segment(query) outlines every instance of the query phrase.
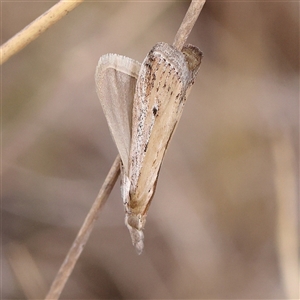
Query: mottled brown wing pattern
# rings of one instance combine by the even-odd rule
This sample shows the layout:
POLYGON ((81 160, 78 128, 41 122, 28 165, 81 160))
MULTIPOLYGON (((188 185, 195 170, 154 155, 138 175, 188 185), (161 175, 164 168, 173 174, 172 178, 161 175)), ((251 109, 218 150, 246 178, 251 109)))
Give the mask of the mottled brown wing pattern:
POLYGON ((122 160, 121 169, 121 193, 125 209, 125 222, 129 230, 133 244, 140 255, 143 249, 143 230, 145 223, 147 211, 154 193, 161 164, 169 142, 182 113, 187 96, 196 76, 201 62, 202 54, 197 47, 190 45, 184 46, 183 50, 179 51, 166 43, 157 43, 146 57, 142 65, 131 59, 117 54, 108 54, 101 57, 98 64, 95 77, 98 95, 111 132, 122 160))
MULTIPOLYGON (((128 198, 127 221, 129 230, 137 230, 141 231, 144 226, 147 211, 154 193, 159 171, 167 146, 182 112, 186 98, 186 94, 193 82, 199 68, 201 61, 201 52, 195 46, 186 46, 182 53, 166 43, 157 43, 149 53, 142 64, 137 82, 133 105, 132 126, 132 135, 130 151, 129 168, 129 172, 130 188, 128 198)), ((134 244, 141 242, 132 240, 134 244)), ((136 238, 137 233, 133 234, 136 238)))

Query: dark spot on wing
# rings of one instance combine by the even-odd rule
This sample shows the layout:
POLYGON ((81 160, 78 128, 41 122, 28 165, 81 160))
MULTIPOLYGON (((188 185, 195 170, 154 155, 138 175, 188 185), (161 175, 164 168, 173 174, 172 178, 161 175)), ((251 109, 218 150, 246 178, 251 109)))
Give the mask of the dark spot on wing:
POLYGON ((146 152, 147 151, 148 143, 145 144, 144 152, 146 152))
POLYGON ((145 65, 150 71, 152 68, 152 64, 147 62, 146 61, 145 65))

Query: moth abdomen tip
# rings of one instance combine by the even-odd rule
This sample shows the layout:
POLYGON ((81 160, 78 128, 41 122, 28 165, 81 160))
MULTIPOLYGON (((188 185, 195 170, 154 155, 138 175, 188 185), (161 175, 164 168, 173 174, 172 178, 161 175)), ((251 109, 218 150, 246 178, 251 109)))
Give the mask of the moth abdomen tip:
POLYGON ((144 245, 143 241, 139 241, 135 246, 136 251, 138 255, 141 255, 143 251, 144 247, 144 245))
POLYGON ((142 253, 144 246, 144 241, 143 243, 144 238, 143 227, 144 223, 141 223, 139 217, 133 214, 126 214, 125 221, 125 223, 129 231, 131 237, 132 243, 136 250, 136 251, 139 255, 142 253))
POLYGON ((129 229, 131 235, 132 241, 132 243, 135 248, 138 255, 140 255, 142 252, 144 247, 144 243, 143 241, 144 239, 144 235, 142 230, 138 230, 134 228, 130 228, 132 229, 129 229))

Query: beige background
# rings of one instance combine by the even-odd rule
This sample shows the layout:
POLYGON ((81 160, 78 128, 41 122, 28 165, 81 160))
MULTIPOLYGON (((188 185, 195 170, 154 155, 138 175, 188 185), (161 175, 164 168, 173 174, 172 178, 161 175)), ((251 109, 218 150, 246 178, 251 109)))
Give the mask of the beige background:
MULTIPOLYGON (((161 170, 156 193, 149 211, 145 232, 145 252, 140 256, 136 255, 126 227, 118 182, 105 206, 88 243, 60 299, 273 299, 298 298, 297 222, 299 164, 299 3, 288 1, 275 2, 269 1, 207 1, 188 41, 198 46, 204 53, 202 65, 179 125, 170 145, 161 170)), ((2 241, 3 245, 2 268, 2 291, 4 299, 43 299, 90 207, 117 153, 95 91, 94 74, 99 56, 109 52, 122 54, 140 61, 157 41, 171 43, 190 2, 97 1, 83 3, 2 66, 2 241)), ((2 44, 56 2, 17 2, 7 1, 2 3, 2 44)))

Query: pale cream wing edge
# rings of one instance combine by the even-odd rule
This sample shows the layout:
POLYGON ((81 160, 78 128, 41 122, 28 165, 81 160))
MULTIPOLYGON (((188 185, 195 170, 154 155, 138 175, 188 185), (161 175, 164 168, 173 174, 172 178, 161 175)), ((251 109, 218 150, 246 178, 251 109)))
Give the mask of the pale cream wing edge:
POLYGON ((134 60, 124 56, 115 54, 107 54, 100 57, 96 70, 95 76, 96 86, 96 90, 111 132, 121 158, 126 175, 128 173, 128 164, 131 139, 132 110, 135 88, 141 64, 134 60))

